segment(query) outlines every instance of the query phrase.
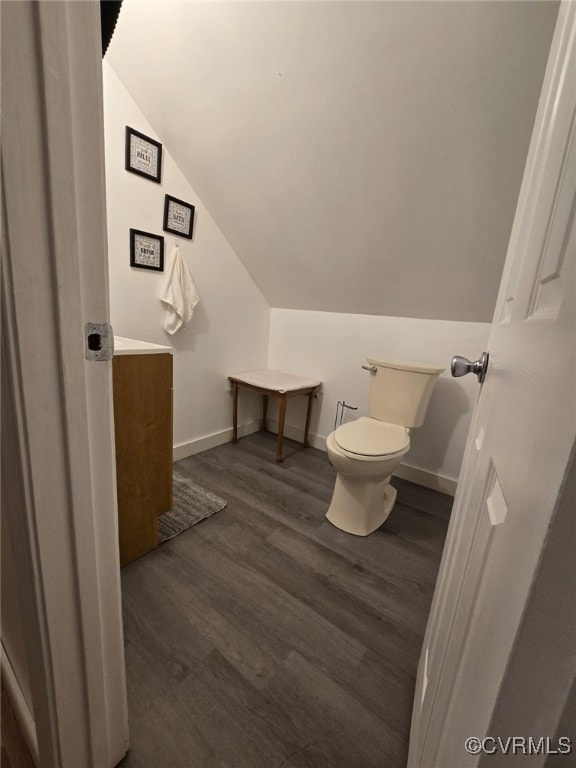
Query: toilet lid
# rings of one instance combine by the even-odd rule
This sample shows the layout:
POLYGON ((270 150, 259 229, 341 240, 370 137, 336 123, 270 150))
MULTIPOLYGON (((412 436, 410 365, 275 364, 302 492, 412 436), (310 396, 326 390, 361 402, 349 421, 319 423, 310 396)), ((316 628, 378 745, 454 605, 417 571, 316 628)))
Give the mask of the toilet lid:
POLYGON ((350 453, 367 456, 382 456, 397 453, 407 448, 411 442, 405 427, 388 423, 365 417, 360 417, 359 419, 343 425, 336 429, 334 436, 337 445, 343 450, 350 453))

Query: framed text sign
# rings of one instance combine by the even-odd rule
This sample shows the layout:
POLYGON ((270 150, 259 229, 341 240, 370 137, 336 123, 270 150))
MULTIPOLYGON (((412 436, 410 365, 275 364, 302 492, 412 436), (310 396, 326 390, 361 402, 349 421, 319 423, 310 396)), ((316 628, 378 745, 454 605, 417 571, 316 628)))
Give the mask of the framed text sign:
POLYGON ((159 183, 161 182, 162 155, 162 144, 150 138, 130 127, 126 125, 125 169, 129 171, 159 183))
POLYGON ((194 220, 194 214, 195 210, 194 206, 169 195, 165 195, 164 217, 163 230, 192 240, 194 220))
POLYGON ((159 271, 163 271, 164 267, 164 237, 130 228, 130 266, 159 271))

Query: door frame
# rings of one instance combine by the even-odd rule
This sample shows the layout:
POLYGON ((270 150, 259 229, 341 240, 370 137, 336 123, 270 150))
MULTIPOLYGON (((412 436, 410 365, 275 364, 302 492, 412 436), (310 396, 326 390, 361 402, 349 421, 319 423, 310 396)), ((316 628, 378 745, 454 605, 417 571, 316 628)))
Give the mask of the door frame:
POLYGON ((14 582, 21 608, 34 725, 38 763, 45 768, 101 768, 117 765, 128 749, 128 730, 120 583, 113 428, 111 361, 87 362, 84 349, 84 324, 109 322, 102 82, 99 2, 46 3, 23 0, 17 3, 2 3, 3 115, 2 168, 3 255, 2 266, 2 498, 16 555, 14 582))
POLYGON ((2 192, 6 250, 2 264, 3 407, 9 453, 3 468, 11 470, 5 496, 18 555, 18 579, 27 643, 38 750, 43 768, 78 768, 115 765, 127 751, 128 735, 117 533, 110 363, 84 360, 83 322, 109 322, 108 300, 99 3, 40 3, 25 0, 2 5, 4 74, 2 192))

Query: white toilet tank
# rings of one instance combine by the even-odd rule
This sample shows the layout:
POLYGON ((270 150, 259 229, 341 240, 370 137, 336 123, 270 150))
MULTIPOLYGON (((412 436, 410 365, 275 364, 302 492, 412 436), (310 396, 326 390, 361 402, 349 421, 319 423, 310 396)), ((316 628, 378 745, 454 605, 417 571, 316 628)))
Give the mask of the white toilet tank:
POLYGON ((376 367, 376 372, 370 375, 369 417, 409 428, 422 426, 433 389, 439 376, 445 369, 430 365, 370 358, 368 364, 376 367))

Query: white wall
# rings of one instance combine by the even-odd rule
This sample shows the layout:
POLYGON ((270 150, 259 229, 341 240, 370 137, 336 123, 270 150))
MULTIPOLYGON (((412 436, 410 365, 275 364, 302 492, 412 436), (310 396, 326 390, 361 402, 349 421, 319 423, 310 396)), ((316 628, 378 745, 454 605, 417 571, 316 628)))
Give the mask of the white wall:
MULTIPOLYGON (((161 141, 110 66, 104 61, 104 99, 111 319, 115 334, 150 342, 171 345, 174 350, 174 441, 177 446, 229 430, 231 425, 231 400, 225 385, 228 374, 266 366, 269 320, 269 306, 164 145, 162 183, 158 184, 126 171, 124 165, 125 125, 130 126, 161 141), (196 205, 194 240, 179 239, 181 251, 189 266, 200 297, 190 325, 171 336, 163 330, 164 311, 159 300, 168 278, 175 237, 162 231, 164 200, 166 193, 196 205), (163 273, 129 267, 129 231, 131 227, 165 236, 165 269, 163 273)), ((256 412, 258 403, 244 402, 242 413, 247 420, 256 412)))
MULTIPOLYGON (((325 438, 333 428, 336 402, 343 399, 359 408, 355 417, 367 410, 369 375, 360 368, 370 354, 448 365, 454 353, 476 359, 486 346, 489 324, 270 308, 165 147, 162 185, 150 182, 124 170, 124 132, 126 124, 159 139, 109 65, 104 64, 104 79, 110 282, 112 323, 116 334, 171 345, 174 349, 174 437, 176 458, 204 449, 230 438, 231 404, 226 388, 226 374, 266 367, 322 379, 325 391, 314 407, 311 429, 314 445, 324 449, 325 438), (195 234, 192 242, 180 239, 180 247, 190 267, 201 298, 190 326, 171 337, 162 330, 163 312, 159 298, 167 279, 174 237, 162 232, 163 200, 166 192, 196 205, 195 234), (166 265, 164 274, 129 267, 129 227, 165 234, 166 265)), ((471 413, 479 387, 474 376, 454 381, 447 371, 441 378, 433 395, 425 425, 413 433, 411 450, 405 464, 423 471, 405 474, 408 478, 451 492, 458 476, 471 413)), ((287 434, 299 438, 304 421, 304 401, 292 400, 288 406, 287 434)), ((257 398, 243 392, 240 421, 249 426, 259 419, 260 405, 257 398)), ((271 420, 276 415, 271 403, 271 420)))
POLYGON ((558 7, 556 2, 252 2, 180 2, 125 0, 107 57, 152 124, 170 145, 178 164, 193 183, 236 252, 273 307, 482 322, 491 320, 558 7))
MULTIPOLYGON (((490 323, 458 322, 278 309, 271 309, 268 366, 272 368, 323 380, 323 393, 313 412, 311 430, 317 437, 313 444, 324 448, 324 440, 333 428, 337 400, 343 400, 360 408, 354 416, 365 414, 368 405, 369 373, 360 368, 370 355, 422 362, 439 363, 448 369, 439 379, 431 400, 425 424, 412 433, 410 451, 404 462, 425 472, 412 474, 411 478, 421 482, 433 481, 427 474, 440 477, 439 488, 450 491, 454 483, 442 483, 442 478, 455 481, 458 477, 472 409, 480 387, 475 376, 452 379, 449 370, 451 357, 457 353, 476 360, 486 347, 490 323)), ((300 430, 304 423, 304 403, 294 399, 288 405, 287 424, 300 430)))

